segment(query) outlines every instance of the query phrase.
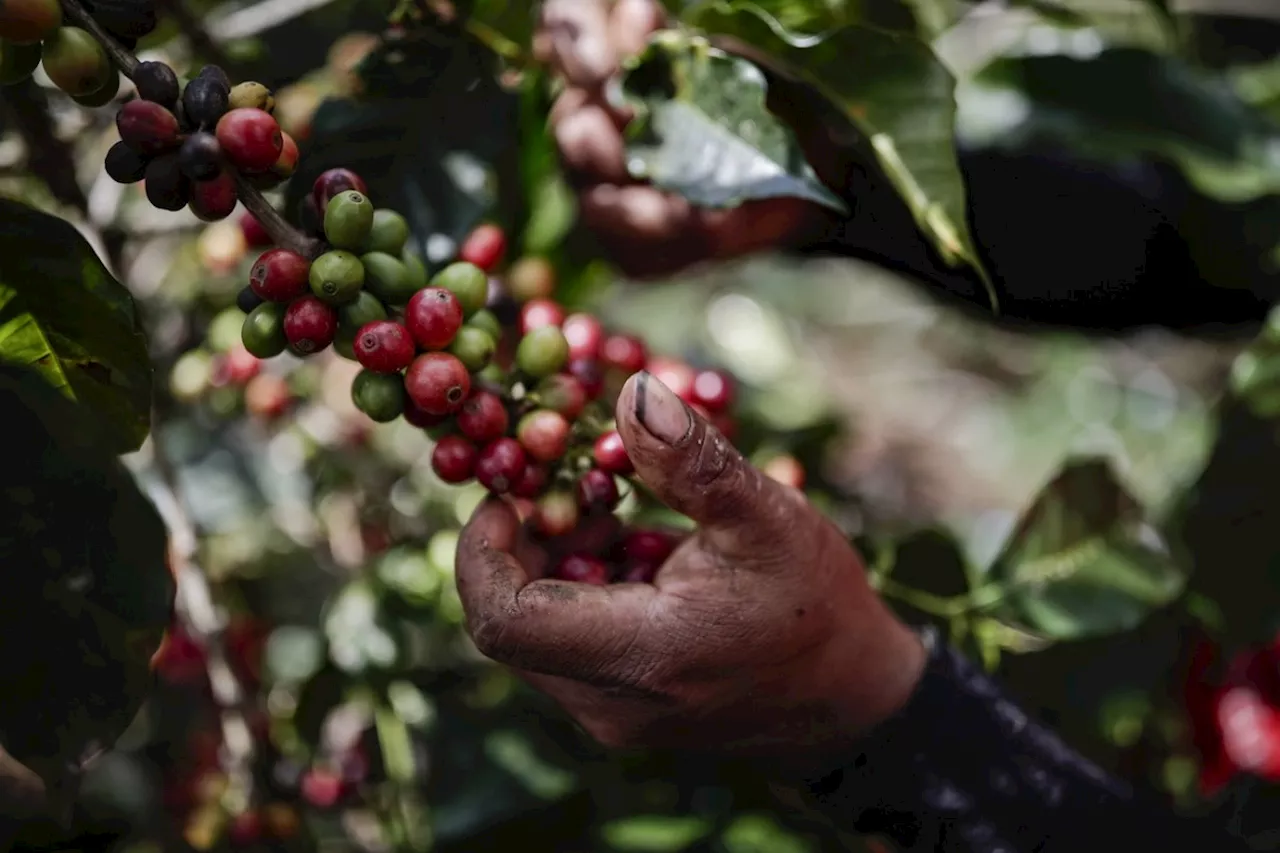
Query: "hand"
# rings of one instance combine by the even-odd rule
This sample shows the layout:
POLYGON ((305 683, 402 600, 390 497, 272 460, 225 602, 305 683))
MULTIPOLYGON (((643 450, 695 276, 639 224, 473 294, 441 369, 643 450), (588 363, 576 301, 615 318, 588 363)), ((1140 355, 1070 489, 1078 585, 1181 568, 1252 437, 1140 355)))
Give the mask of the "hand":
MULTIPOLYGON (((617 402, 617 425, 640 479, 664 502, 700 525, 659 570, 653 584, 586 585, 541 577, 551 555, 527 535, 510 505, 497 498, 482 504, 461 535, 456 578, 470 633, 482 653, 507 665, 559 702, 592 736, 606 745, 708 750, 736 755, 786 759, 790 767, 821 770, 863 733, 902 707, 921 675, 925 653, 918 637, 890 613, 866 582, 861 561, 840 531, 793 489, 771 480, 749 464, 727 441, 654 377, 642 372, 628 380, 617 402)), ((598 525, 583 533, 600 547, 609 533, 598 525)))
MULTIPOLYGON (((828 214, 810 202, 794 199, 773 199, 750 202, 729 210, 696 209, 679 197, 633 180, 626 170, 623 134, 630 112, 611 103, 605 94, 606 83, 617 73, 621 59, 640 52, 650 35, 665 24, 665 12, 656 0, 545 0, 534 45, 536 55, 564 79, 566 87, 553 108, 550 120, 566 171, 579 189, 580 218, 624 272, 638 278, 665 276, 705 260, 724 260, 771 248, 798 243, 817 236, 829 221, 828 214)), ((796 98, 782 97, 777 106, 786 106, 796 98)))

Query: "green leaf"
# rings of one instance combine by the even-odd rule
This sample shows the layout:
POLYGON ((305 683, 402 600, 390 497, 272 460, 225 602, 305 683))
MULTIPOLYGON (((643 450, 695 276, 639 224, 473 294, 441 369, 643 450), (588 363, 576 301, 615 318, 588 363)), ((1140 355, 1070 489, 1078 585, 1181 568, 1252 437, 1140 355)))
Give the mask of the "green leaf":
POLYGON ((135 716, 151 684, 149 664, 170 621, 175 585, 166 563, 167 537, 162 521, 118 459, 93 414, 61 395, 36 373, 23 367, 0 364, 0 410, 6 413, 6 442, 10 450, 0 495, 0 585, 0 649, 0 688, 6 698, 0 710, 0 736, 6 749, 44 775, 79 760, 92 743, 109 746, 135 716))
POLYGON ((735 818, 723 832, 721 841, 727 853, 810 853, 814 848, 808 843, 782 826, 774 816, 762 814, 747 814, 735 818))
POLYGON ((33 367, 52 385, 83 406, 107 434, 116 453, 130 452, 141 446, 149 430, 152 389, 152 371, 135 306, 128 291, 113 278, 78 231, 65 221, 10 200, 0 198, 0 359, 33 367))
POLYGON ((663 853, 680 850, 708 834, 712 828, 709 821, 696 817, 685 817, 670 815, 638 815, 610 822, 601 827, 602 836, 612 849, 627 851, 640 851, 644 853, 663 853))
POLYGON ((327 605, 323 625, 329 643, 330 659, 339 669, 348 674, 358 674, 374 670, 390 670, 401 658, 402 637, 385 613, 378 589, 363 581, 353 581, 340 591, 327 605))
POLYGON ((1088 27, 1103 35, 1109 43, 1143 47, 1163 52, 1175 51, 1179 44, 1180 20, 1164 0, 1015 0, 1011 5, 1033 10, 1051 22, 1075 28, 1088 27))
POLYGON ((656 34, 642 54, 626 63, 623 90, 636 115, 628 129, 628 168, 633 176, 679 194, 700 207, 732 208, 748 200, 782 197, 803 198, 846 214, 845 203, 821 182, 807 161, 793 132, 766 109, 767 78, 751 63, 711 47, 705 39, 672 30, 656 34))
POLYGON ((954 79, 926 44, 913 36, 865 26, 847 25, 818 36, 801 36, 790 32, 756 5, 738 0, 708 0, 687 15, 689 21, 709 33, 728 35, 765 53, 781 70, 820 91, 864 136, 876 161, 908 206, 922 230, 951 265, 968 265, 987 279, 968 230, 966 194, 954 144, 954 79))
POLYGON ((1066 640, 1119 632, 1135 628, 1148 613, 1171 602, 1182 590, 1187 576, 1157 532, 1144 520, 1140 505, 1114 477, 1106 460, 1090 458, 1068 464, 1042 492, 1022 519, 991 570, 990 578, 1003 593, 1005 615, 1047 638, 1066 640))
POLYGON ((1273 121, 1280 122, 1280 57, 1266 62, 1233 68, 1228 73, 1228 79, 1233 89, 1242 100, 1269 116, 1273 121))

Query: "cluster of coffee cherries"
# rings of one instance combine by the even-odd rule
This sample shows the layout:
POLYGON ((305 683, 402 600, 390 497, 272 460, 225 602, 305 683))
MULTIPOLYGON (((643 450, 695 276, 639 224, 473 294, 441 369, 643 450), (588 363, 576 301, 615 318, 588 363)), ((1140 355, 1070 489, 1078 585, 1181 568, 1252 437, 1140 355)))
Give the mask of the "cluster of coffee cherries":
MULTIPOLYGON (((23 0, 0 5, 0 85, 11 85, 26 79, 42 64, 47 75, 55 85, 83 106, 100 108, 114 99, 120 88, 119 76, 101 44, 86 30, 73 26, 64 26, 63 12, 59 0, 23 0)), ((82 6, 104 29, 129 50, 136 46, 137 39, 150 33, 156 26, 156 12, 152 0, 81 0, 82 6)))
POLYGON ((187 207, 203 221, 217 221, 231 215, 238 201, 236 171, 257 189, 271 189, 287 179, 296 169, 299 153, 295 141, 282 131, 272 114, 275 101, 268 87, 252 81, 233 85, 224 70, 214 64, 203 67, 196 76, 183 85, 171 67, 161 62, 140 62, 133 75, 139 97, 124 104, 115 118, 120 140, 107 151, 105 169, 110 178, 124 185, 143 181, 147 200, 158 209, 174 211, 187 207))

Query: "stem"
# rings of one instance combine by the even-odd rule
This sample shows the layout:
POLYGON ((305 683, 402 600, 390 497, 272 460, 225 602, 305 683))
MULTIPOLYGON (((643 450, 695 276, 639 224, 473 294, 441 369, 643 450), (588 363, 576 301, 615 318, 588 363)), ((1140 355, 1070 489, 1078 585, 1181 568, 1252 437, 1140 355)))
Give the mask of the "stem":
MULTIPOLYGON (((277 245, 312 259, 321 254, 323 243, 304 234, 289 224, 255 187, 251 186, 240 172, 232 167, 231 172, 234 176, 239 200, 258 220, 277 245)), ((99 25, 77 0, 61 0, 62 7, 67 18, 90 34, 100 43, 111 60, 129 79, 133 80, 138 64, 137 58, 99 25)))

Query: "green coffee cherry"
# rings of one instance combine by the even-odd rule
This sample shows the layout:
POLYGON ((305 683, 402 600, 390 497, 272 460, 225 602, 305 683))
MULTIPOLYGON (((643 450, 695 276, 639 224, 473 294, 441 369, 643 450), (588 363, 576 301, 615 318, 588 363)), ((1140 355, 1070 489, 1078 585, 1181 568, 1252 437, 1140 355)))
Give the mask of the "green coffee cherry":
MULTIPOLYGON (((379 299, 367 290, 361 290, 353 301, 342 306, 339 310, 339 317, 340 327, 351 330, 353 334, 368 323, 387 319, 388 315, 385 307, 379 299)), ((366 268, 366 286, 368 286, 368 272, 366 268)))
POLYGON ((407 396, 402 377, 398 374, 379 374, 364 369, 355 378, 352 385, 352 399, 355 406, 374 421, 381 423, 393 421, 403 413, 407 396))
POLYGON ((394 256, 380 252, 371 252, 360 257, 366 273, 365 287, 384 303, 390 305, 402 305, 408 302, 411 296, 421 288, 415 287, 410 273, 405 264, 397 260, 394 256))
POLYGON ((262 303, 245 317, 241 330, 241 340, 247 350, 256 357, 264 359, 273 357, 283 352, 288 343, 284 332, 283 323, 285 306, 277 303, 262 303))
POLYGON ((359 258, 350 252, 339 250, 335 250, 323 254, 312 263, 309 272, 310 289, 321 300, 334 305, 346 304, 355 300, 364 284, 365 278, 365 270, 359 258))
POLYGON ((477 373, 476 378, 490 383, 501 384, 506 378, 501 366, 495 362, 491 362, 489 365, 477 373))
POLYGON ((428 286, 429 282, 429 275, 424 262, 412 252, 404 251, 400 257, 408 272, 413 291, 416 292, 428 286))
POLYGON ((398 213, 389 209, 378 209, 374 211, 371 229, 365 247, 366 252, 380 252, 398 257, 403 251, 409 235, 409 227, 407 221, 398 213))
POLYGON ((475 326, 465 325, 459 330, 448 351, 459 359, 466 367, 469 372, 476 372, 484 369, 492 361, 496 348, 496 341, 485 331, 475 326))
POLYGON ((333 343, 334 351, 341 357, 351 361, 358 361, 354 348, 354 342, 358 330, 349 330, 340 326, 335 336, 333 343))
POLYGON ((11 85, 29 78, 41 61, 42 49, 40 43, 22 45, 0 40, 0 85, 11 85))
POLYGON ((473 264, 465 262, 458 262, 449 265, 439 272, 431 281, 431 286, 444 288, 453 292, 461 304, 465 315, 469 316, 484 308, 488 300, 488 279, 483 270, 473 264))
POLYGON ((372 203, 364 194, 354 190, 347 190, 336 195, 328 203, 324 217, 324 229, 326 240, 334 247, 339 249, 358 250, 363 246, 370 233, 373 221, 374 209, 372 203))
POLYGON ((560 329, 552 326, 545 326, 531 330, 519 343, 516 353, 516 364, 519 370, 535 378, 542 378, 558 372, 566 365, 569 353, 569 345, 560 329))
POLYGON ((119 92, 120 86, 119 76, 115 75, 98 91, 82 96, 73 96, 73 100, 81 106, 88 108, 99 108, 110 104, 119 92))
POLYGON ((99 91, 116 72, 101 45, 89 33, 82 29, 64 26, 57 29, 53 35, 42 44, 42 61, 45 72, 58 88, 71 96, 87 96, 99 91))
POLYGON ((502 327, 496 316, 490 310, 484 309, 477 312, 466 320, 466 325, 485 331, 495 342, 502 338, 502 327))

